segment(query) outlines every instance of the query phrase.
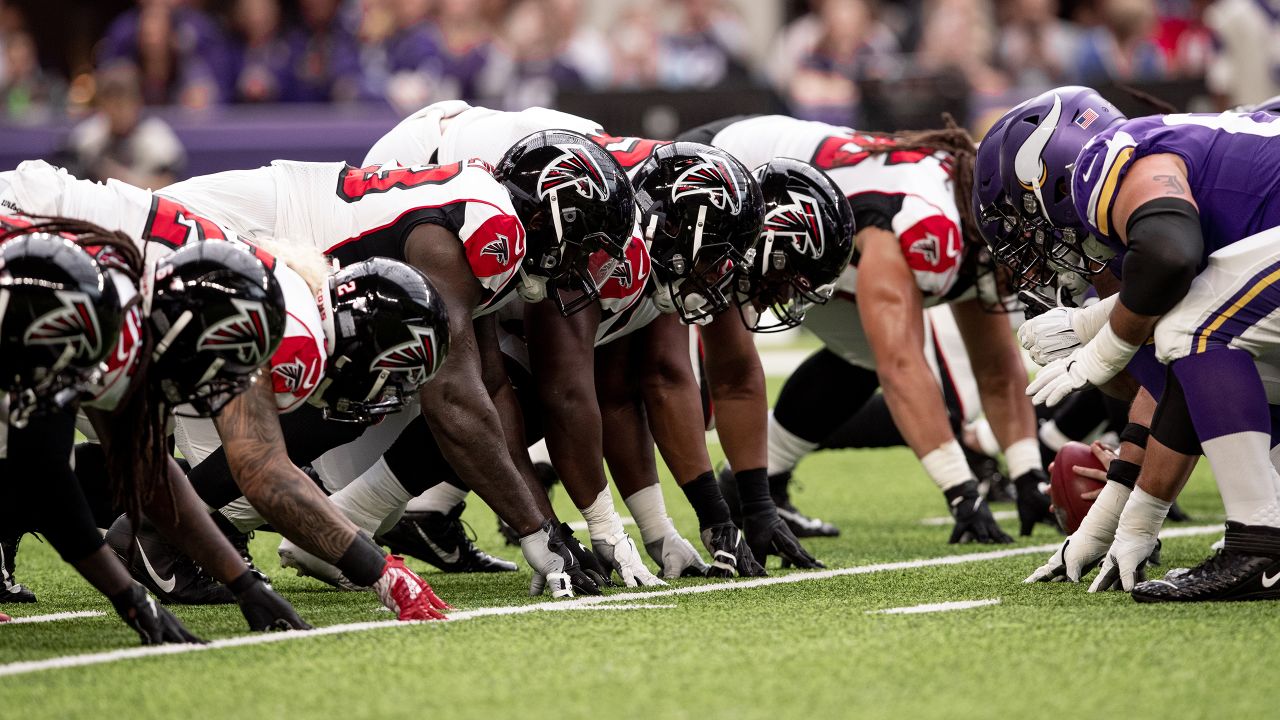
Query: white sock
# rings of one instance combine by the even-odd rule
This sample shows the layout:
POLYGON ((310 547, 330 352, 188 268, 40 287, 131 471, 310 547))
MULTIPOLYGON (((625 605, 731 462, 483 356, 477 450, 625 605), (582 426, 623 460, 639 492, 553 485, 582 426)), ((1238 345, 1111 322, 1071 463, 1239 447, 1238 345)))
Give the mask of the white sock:
POLYGON ((958 441, 951 439, 920 459, 923 468, 937 486, 944 491, 968 481, 974 479, 958 441))
POLYGON ((1061 450, 1064 445, 1072 440, 1059 430, 1054 421, 1051 419, 1041 425, 1038 432, 1039 440, 1056 453, 1061 450))
POLYGON ((1274 469, 1271 464, 1269 434, 1260 432, 1240 432, 1218 437, 1202 443, 1203 451, 1211 466, 1225 507, 1227 521, 1276 526, 1266 518, 1280 512, 1280 508, 1276 508, 1277 500, 1276 482, 1273 478, 1274 469), (1260 518, 1254 516, 1261 512, 1260 518))
POLYGON ((1039 445, 1038 441, 1034 438, 1029 437, 1016 441, 1003 451, 1010 477, 1015 479, 1030 471, 1043 469, 1039 445))
POLYGON ((1142 488, 1136 487, 1130 494, 1118 521, 1117 534, 1124 534, 1130 537, 1139 536, 1155 536, 1162 526, 1172 503, 1158 498, 1145 492, 1142 488))
POLYGON ((447 482, 441 482, 409 501, 407 511, 412 512, 436 512, 447 513, 466 499, 469 491, 455 486, 447 482))
POLYGON ((992 456, 999 454, 1000 450, 999 442, 994 433, 988 421, 984 418, 980 418, 969 424, 969 428, 974 434, 978 442, 983 453, 992 456))
POLYGON ((771 410, 769 416, 767 445, 768 459, 768 474, 773 475, 793 470, 798 463, 803 457, 817 449, 819 443, 807 441, 797 436, 786 429, 778 423, 771 410))
POLYGON ((588 525, 589 537, 593 540, 606 540, 614 537, 624 532, 620 517, 615 509, 610 491, 607 486, 589 506, 581 511, 588 525))
POLYGON ((265 520, 243 495, 217 511, 242 533, 247 533, 255 530, 265 524, 265 520))
POLYGON ((383 458, 379 458, 372 467, 338 492, 330 496, 330 500, 356 525, 373 535, 389 517, 403 511, 403 507, 411 498, 390 470, 383 458))
POLYGON ((673 522, 667 514, 665 503, 660 484, 653 484, 638 491, 623 500, 637 524, 644 544, 651 543, 676 533, 673 522))
POLYGON ((540 463, 544 463, 551 464, 549 452, 547 448, 545 438, 532 445, 528 449, 531 462, 535 464, 540 463))

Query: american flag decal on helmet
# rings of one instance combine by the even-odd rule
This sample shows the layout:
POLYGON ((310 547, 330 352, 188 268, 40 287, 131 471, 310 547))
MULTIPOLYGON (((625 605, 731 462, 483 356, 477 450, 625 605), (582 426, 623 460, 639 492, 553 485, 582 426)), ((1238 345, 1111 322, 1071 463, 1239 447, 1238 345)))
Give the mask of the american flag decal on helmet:
POLYGON ((551 192, 570 186, 586 199, 607 200, 609 196, 602 170, 586 148, 577 144, 555 145, 563 153, 544 168, 538 181, 539 199, 545 199, 551 192))
POLYGON ((24 343, 35 345, 72 345, 76 350, 75 357, 85 359, 95 357, 101 350, 102 335, 96 312, 87 295, 79 292, 55 291, 61 306, 35 319, 24 333, 24 343))
POLYGON ((378 355, 370 364, 370 371, 382 371, 407 373, 410 385, 419 386, 425 383, 435 369, 436 342, 435 333, 432 328, 410 325, 408 329, 412 335, 412 339, 392 347, 378 355))
POLYGON ((1087 108, 1080 116, 1076 118, 1074 122, 1082 129, 1088 129, 1090 126, 1099 116, 1097 112, 1091 108, 1087 108))
POLYGON ((210 326, 199 338, 196 345, 196 351, 210 350, 217 352, 234 350, 237 361, 246 365, 260 365, 269 358, 271 347, 271 339, 268 334, 268 323, 266 311, 261 302, 232 298, 231 302, 237 310, 236 313, 210 326))
POLYGON ((777 238, 790 238, 797 252, 815 259, 820 259, 825 249, 825 240, 819 207, 815 199, 804 194, 788 190, 792 204, 778 206, 766 215, 763 227, 763 232, 772 232, 777 238))
POLYGON ((683 197, 698 195, 706 195, 713 206, 720 210, 726 210, 733 215, 737 215, 742 207, 739 192, 745 182, 736 169, 727 159, 699 152, 701 161, 689 167, 677 177, 672 190, 672 202, 678 201, 683 197))

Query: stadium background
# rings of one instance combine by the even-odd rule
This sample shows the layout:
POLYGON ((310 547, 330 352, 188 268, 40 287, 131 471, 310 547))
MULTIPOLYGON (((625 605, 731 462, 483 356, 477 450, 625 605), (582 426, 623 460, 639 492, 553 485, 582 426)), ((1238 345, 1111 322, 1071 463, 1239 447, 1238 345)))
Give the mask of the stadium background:
POLYGON ((879 131, 931 126, 945 109, 979 132, 1001 110, 1042 89, 1069 82, 1093 83, 1126 109, 1142 112, 1116 85, 1135 85, 1188 110, 1221 109, 1275 95, 1280 77, 1280 10, 1267 0, 658 0, 58 0, 0 0, 0 164, 7 167, 34 156, 50 158, 89 176, 141 179, 154 186, 183 176, 264 163, 277 157, 358 162, 369 145, 400 117, 430 102, 457 98, 505 110, 544 104, 596 119, 613 133, 665 137, 694 124, 736 113, 781 112, 879 131), (95 144, 71 140, 73 128, 100 113, 105 96, 134 96, 146 107, 139 117, 171 127, 181 147, 164 158, 133 159, 125 141, 136 128, 118 127, 95 144), (127 175, 131 161, 142 167, 143 175, 127 175))

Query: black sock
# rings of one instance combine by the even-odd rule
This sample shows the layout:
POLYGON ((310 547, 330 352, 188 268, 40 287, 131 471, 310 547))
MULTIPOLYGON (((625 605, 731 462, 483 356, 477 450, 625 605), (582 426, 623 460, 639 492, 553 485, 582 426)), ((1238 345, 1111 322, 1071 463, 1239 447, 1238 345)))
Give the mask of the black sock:
POLYGON ((771 495, 766 468, 757 468, 748 470, 734 470, 735 474, 743 516, 747 516, 777 510, 771 495))
POLYGON ((354 540, 338 561, 336 565, 350 581, 361 587, 372 587, 381 576, 386 560, 386 553, 363 532, 358 532, 354 540))
POLYGON ((775 503, 784 501, 789 498, 789 485, 791 478, 791 471, 787 471, 768 476, 768 481, 771 495, 775 499, 775 503))
POLYGON ((714 525, 725 524, 731 522, 729 507, 725 501, 712 471, 708 471, 681 487, 696 513, 701 530, 714 525))

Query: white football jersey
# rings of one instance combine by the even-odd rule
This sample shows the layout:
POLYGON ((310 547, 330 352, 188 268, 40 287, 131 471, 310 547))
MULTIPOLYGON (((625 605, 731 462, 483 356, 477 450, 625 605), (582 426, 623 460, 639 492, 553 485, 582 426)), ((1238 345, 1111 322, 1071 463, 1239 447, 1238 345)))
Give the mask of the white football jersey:
MULTIPOLYGON (((66 217, 91 222, 109 230, 121 231, 131 238, 143 252, 150 267, 158 259, 171 254, 187 242, 210 239, 243 242, 232 228, 197 214, 175 200, 113 180, 103 184, 78 179, 40 160, 22 163, 15 171, 0 173, 0 205, 27 215, 66 217)), ((278 407, 284 412, 294 409, 311 396, 321 379, 326 358, 325 337, 316 298, 304 280, 288 266, 249 243, 245 244, 272 270, 285 296, 286 333, 270 363, 278 407)), ((142 321, 140 310, 128 314, 115 351, 107 360, 108 370, 101 385, 87 389, 85 405, 108 410, 115 408, 129 386, 125 378, 132 377, 138 366, 142 321)), ((128 298, 135 294, 131 283, 126 281, 128 298)))
MULTIPOLYGON (((849 128, 779 116, 758 116, 733 123, 718 131, 710 144, 730 152, 752 170, 778 157, 800 159, 822 169, 848 197, 856 217, 880 217, 899 239, 901 249, 927 302, 935 303, 952 290, 957 281, 964 254, 964 241, 950 173, 950 158, 947 154, 904 151, 869 154, 866 149, 885 145, 885 138, 856 132, 849 128)), ((856 266, 851 263, 837 282, 837 291, 854 293, 856 285, 856 266)))
POLYGON ((470 267, 486 292, 474 315, 489 313, 508 298, 525 253, 525 233, 505 189, 495 180, 483 163, 473 162, 403 167, 389 165, 354 168, 343 163, 276 161, 269 166, 249 171, 233 171, 194 178, 169 187, 162 192, 250 238, 265 237, 279 241, 309 243, 346 265, 376 256, 405 261, 404 244, 411 230, 423 223, 438 224, 462 240, 470 267))

